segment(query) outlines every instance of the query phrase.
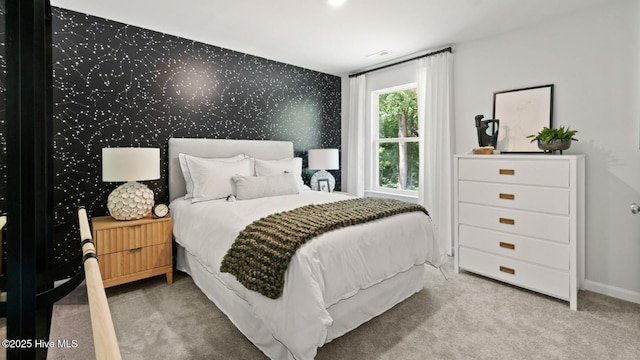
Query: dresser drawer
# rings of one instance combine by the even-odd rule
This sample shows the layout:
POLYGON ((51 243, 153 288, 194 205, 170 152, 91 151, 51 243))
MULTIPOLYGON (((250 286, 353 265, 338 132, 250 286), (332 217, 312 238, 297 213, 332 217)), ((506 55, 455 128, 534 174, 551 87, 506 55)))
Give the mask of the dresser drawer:
POLYGON ((553 161, 547 161, 534 159, 530 160, 491 159, 488 156, 484 158, 460 158, 458 164, 458 179, 463 180, 480 181, 517 184, 562 187, 568 187, 570 178, 569 174, 570 170, 570 165, 568 161, 561 160, 553 161))
POLYGON ((94 240, 97 252, 100 257, 107 254, 156 245, 166 243, 171 243, 172 239, 172 223, 165 221, 156 221, 137 224, 126 226, 112 227, 94 230, 94 240))
POLYGON ((127 250, 103 255, 99 255, 99 265, 103 281, 152 269, 171 266, 172 257, 171 252, 171 243, 151 246, 127 250))
POLYGON ((570 220, 567 216, 555 215, 502 208, 477 205, 465 203, 460 203, 458 209, 458 218, 459 224, 469 225, 504 232, 549 240, 564 243, 568 243, 569 239, 570 220))
POLYGON ((483 275, 550 295, 556 297, 567 300, 569 299, 570 281, 568 272, 565 272, 531 264, 524 262, 462 247, 459 248, 459 267, 483 275))
POLYGON ((484 205, 491 205, 509 208, 545 212, 556 214, 569 215, 569 189, 564 188, 542 187, 523 185, 516 185, 493 183, 465 181, 460 181, 458 187, 459 201, 484 205))
POLYGON ((531 238, 464 225, 459 225, 459 244, 462 246, 495 254, 496 255, 509 257, 517 260, 521 260, 536 264, 543 265, 559 269, 565 271, 569 271, 569 248, 568 244, 564 244, 535 239, 531 238))

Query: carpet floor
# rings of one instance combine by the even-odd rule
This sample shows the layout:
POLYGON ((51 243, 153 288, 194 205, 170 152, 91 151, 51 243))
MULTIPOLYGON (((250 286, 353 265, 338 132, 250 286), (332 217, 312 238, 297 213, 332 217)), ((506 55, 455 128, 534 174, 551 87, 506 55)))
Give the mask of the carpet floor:
MULTIPOLYGON (((467 273, 451 276, 447 281, 438 270, 425 267, 425 289, 380 316, 320 348, 316 360, 343 359, 599 359, 640 359, 640 305, 585 291, 579 292, 579 312, 570 311, 568 303, 467 273)), ((173 285, 166 284, 163 276, 107 289, 108 298, 122 354, 124 359, 267 359, 234 326, 199 290, 187 275, 177 272, 173 285)))

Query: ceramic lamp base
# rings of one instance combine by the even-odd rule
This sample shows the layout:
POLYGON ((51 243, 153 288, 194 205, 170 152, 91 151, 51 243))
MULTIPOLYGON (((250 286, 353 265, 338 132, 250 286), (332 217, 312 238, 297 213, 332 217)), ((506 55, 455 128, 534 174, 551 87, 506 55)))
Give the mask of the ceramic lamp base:
POLYGON ((108 197, 107 207, 111 216, 117 220, 131 220, 140 219, 149 214, 154 204, 154 196, 153 191, 149 189, 146 185, 136 182, 127 182, 114 190, 108 197))
POLYGON ((324 170, 318 170, 311 178, 310 183, 310 187, 314 190, 326 191, 331 192, 335 189, 335 179, 332 174, 324 170), (323 181, 325 181, 328 180, 328 190, 325 190, 322 185, 323 181))

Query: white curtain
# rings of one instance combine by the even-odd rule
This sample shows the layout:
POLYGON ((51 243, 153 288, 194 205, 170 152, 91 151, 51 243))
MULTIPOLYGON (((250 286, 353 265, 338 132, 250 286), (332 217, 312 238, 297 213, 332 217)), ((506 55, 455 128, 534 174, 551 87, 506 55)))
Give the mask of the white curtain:
POLYGON ((364 161, 365 145, 365 115, 366 93, 366 78, 364 74, 359 76, 350 78, 350 90, 348 135, 347 190, 350 195, 364 197, 365 178, 365 165, 364 161))
POLYGON ((446 250, 448 254, 452 256, 452 198, 453 130, 453 53, 445 52, 418 60, 417 68, 418 74, 418 97, 420 152, 420 168, 419 201, 428 211, 432 219, 439 242, 446 250))

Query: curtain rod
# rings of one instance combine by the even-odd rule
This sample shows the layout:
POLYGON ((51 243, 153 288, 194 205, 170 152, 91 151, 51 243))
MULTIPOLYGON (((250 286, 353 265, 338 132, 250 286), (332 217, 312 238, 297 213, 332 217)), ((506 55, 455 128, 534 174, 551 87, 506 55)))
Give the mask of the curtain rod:
POLYGON ((433 56, 441 53, 448 52, 452 52, 452 47, 448 47, 443 49, 422 55, 408 59, 389 64, 385 65, 372 69, 349 75, 349 78, 358 76, 371 72, 384 69, 393 66, 401 64, 426 57, 433 56))

